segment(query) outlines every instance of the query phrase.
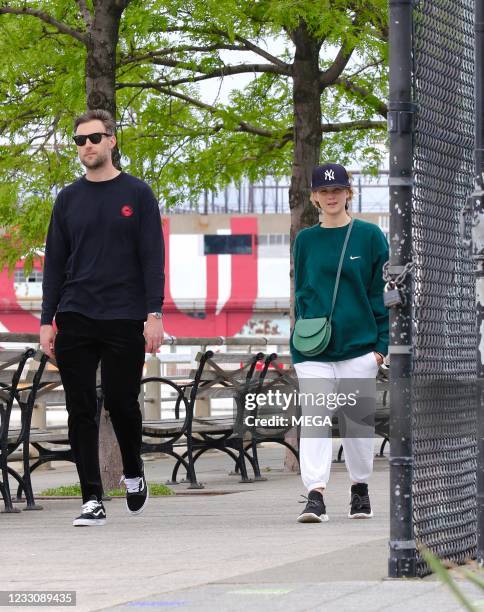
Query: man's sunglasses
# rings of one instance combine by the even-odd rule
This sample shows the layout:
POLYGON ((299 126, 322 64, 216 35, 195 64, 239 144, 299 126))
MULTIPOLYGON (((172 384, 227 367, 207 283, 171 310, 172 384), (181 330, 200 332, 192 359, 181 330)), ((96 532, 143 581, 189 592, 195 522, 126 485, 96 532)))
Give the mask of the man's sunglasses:
POLYGON ((101 141, 103 136, 109 137, 113 134, 96 132, 91 134, 85 135, 74 135, 73 137, 74 141, 77 146, 84 146, 88 138, 92 144, 99 144, 101 141))

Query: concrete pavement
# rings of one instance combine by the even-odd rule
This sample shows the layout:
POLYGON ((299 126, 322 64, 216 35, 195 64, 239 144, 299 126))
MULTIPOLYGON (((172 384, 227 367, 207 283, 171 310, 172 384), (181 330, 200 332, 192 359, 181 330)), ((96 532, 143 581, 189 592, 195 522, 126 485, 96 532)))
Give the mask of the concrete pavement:
MULTIPOLYGON (((70 521, 79 513, 80 500, 42 500, 43 511, 0 516, 1 550, 1 590, 76 590, 78 610, 118 610, 131 608, 209 610, 395 610, 427 611, 430 605, 442 612, 461 609, 443 585, 434 579, 397 581, 386 580, 388 528, 388 464, 386 459, 377 459, 370 489, 375 518, 364 521, 348 521, 349 481, 343 464, 335 464, 325 499, 330 519, 328 523, 300 525, 295 520, 303 506, 297 503, 303 489, 298 475, 281 472, 282 448, 261 448, 260 459, 267 481, 242 485, 236 476, 228 476, 232 463, 218 452, 200 458, 198 475, 208 488, 190 494, 183 483, 174 489, 182 495, 151 499, 146 512, 137 518, 127 515, 123 499, 106 502, 108 524, 97 528, 73 528, 70 521)), ((77 482, 77 474, 68 463, 54 469, 34 472, 34 487, 37 492, 47 487, 77 482)), ((149 482, 164 482, 169 476, 173 463, 171 458, 145 462, 149 482)), ((476 603, 484 598, 463 580, 460 584, 476 603)))

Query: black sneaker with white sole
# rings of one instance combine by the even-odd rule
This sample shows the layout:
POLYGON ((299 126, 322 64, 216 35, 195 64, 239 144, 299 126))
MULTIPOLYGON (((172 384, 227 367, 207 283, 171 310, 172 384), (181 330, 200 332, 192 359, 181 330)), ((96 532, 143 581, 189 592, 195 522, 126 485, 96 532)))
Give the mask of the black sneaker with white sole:
POLYGON ((358 483, 351 486, 351 492, 350 510, 347 518, 356 519, 365 519, 373 517, 368 491, 368 485, 365 483, 358 483))
POLYGON ((128 512, 132 515, 137 515, 143 512, 149 498, 149 489, 144 474, 139 477, 129 478, 122 477, 121 481, 124 481, 126 488, 126 505, 128 512))
POLYGON ((308 497, 303 496, 307 501, 306 507, 297 519, 297 522, 302 523, 319 523, 329 520, 326 511, 323 495, 319 491, 313 490, 309 492, 308 497))
POLYGON ((73 526, 95 526, 104 525, 106 522, 106 513, 102 501, 98 501, 97 497, 93 494, 87 502, 82 505, 81 509, 81 513, 73 522, 73 526))

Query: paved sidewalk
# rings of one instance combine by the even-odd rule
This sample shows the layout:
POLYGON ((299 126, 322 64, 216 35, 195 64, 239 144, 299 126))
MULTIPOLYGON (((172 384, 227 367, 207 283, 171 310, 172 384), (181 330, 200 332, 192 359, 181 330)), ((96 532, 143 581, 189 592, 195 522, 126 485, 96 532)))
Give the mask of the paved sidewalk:
MULTIPOLYGON (((330 518, 329 523, 300 525, 295 520, 302 507, 297 502, 303 490, 299 476, 282 472, 282 448, 263 448, 259 456, 267 482, 240 484, 237 476, 228 476, 232 462, 218 452, 200 458, 197 473, 208 488, 190 494, 185 484, 178 485, 174 490, 185 495, 152 499, 145 513, 138 517, 127 516, 123 499, 107 502, 108 523, 102 528, 72 528, 71 521, 79 512, 80 500, 42 500, 43 511, 0 516, 1 590, 77 590, 77 610, 115 610, 139 608, 162 609, 173 607, 200 611, 275 610, 359 610, 426 611, 431 606, 441 612, 461 609, 443 586, 433 579, 398 581, 386 580, 388 548, 388 461, 377 458, 370 489, 375 518, 365 521, 348 521, 349 481, 343 464, 334 464, 329 488, 325 497, 330 518)), ((76 482, 77 476, 71 465, 63 464, 54 470, 44 470, 34 473, 34 490, 76 482)), ((165 482, 174 463, 169 458, 145 463, 149 482, 165 482)), ((459 582, 475 602, 484 598, 465 582, 459 582)))

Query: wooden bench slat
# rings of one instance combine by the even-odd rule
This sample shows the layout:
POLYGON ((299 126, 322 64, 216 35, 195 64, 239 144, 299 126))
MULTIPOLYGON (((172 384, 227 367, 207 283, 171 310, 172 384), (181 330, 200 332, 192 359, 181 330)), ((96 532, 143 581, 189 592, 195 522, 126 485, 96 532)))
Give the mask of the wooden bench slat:
POLYGON ((233 429, 233 423, 223 425, 225 424, 197 424, 193 426, 192 431, 194 434, 199 433, 203 433, 208 434, 213 433, 228 432, 232 433, 233 429))
POLYGON ((26 348, 22 349, 10 349, 0 350, 0 364, 6 363, 16 359, 19 361, 27 349, 26 348))
POLYGON ((224 381, 230 384, 231 380, 234 379, 239 384, 245 384, 246 376, 246 371, 239 372, 237 375, 238 370, 229 371, 225 372, 226 376, 221 374, 214 371, 205 370, 202 376, 201 381, 210 381, 219 380, 224 381))
POLYGON ((34 443, 55 442, 63 444, 70 446, 67 434, 64 436, 54 433, 44 432, 46 433, 42 433, 34 434, 29 438, 30 443, 34 443))
POLYGON ((146 435, 159 433, 163 433, 172 434, 179 432, 182 428, 184 424, 185 420, 183 419, 166 419, 162 420, 155 420, 143 421, 142 426, 143 434, 146 435))
MULTIPOLYGON (((205 369, 212 368, 214 369, 219 368, 225 364, 230 365, 234 370, 241 368, 247 369, 248 366, 253 363, 253 361, 257 353, 217 353, 205 361, 205 369)), ((201 359, 201 354, 199 353, 194 360, 199 363, 201 359)))
MULTIPOLYGON (((60 442, 69 445, 67 427, 63 426, 51 426, 44 429, 36 428, 31 428, 29 439, 29 443, 38 442, 38 443, 59 441, 60 442)), ((16 441, 21 431, 19 428, 13 428, 9 430, 8 442, 11 443, 16 441)))
MULTIPOLYGON (((42 375, 41 382, 54 382, 58 381, 59 385, 62 384, 61 381, 59 372, 53 370, 49 371, 44 371, 42 375)), ((29 378, 32 379, 36 371, 36 369, 34 370, 30 370, 29 373, 29 378)))
POLYGON ((238 364, 240 368, 246 365, 251 364, 256 355, 257 354, 235 354, 231 353, 219 354, 216 353, 214 356, 207 360, 207 364, 214 363, 218 366, 225 363, 230 364, 238 364))
POLYGON ((228 387, 213 387, 205 390, 201 390, 197 395, 197 399, 203 400, 204 399, 227 399, 234 398, 236 393, 236 389, 228 387))

